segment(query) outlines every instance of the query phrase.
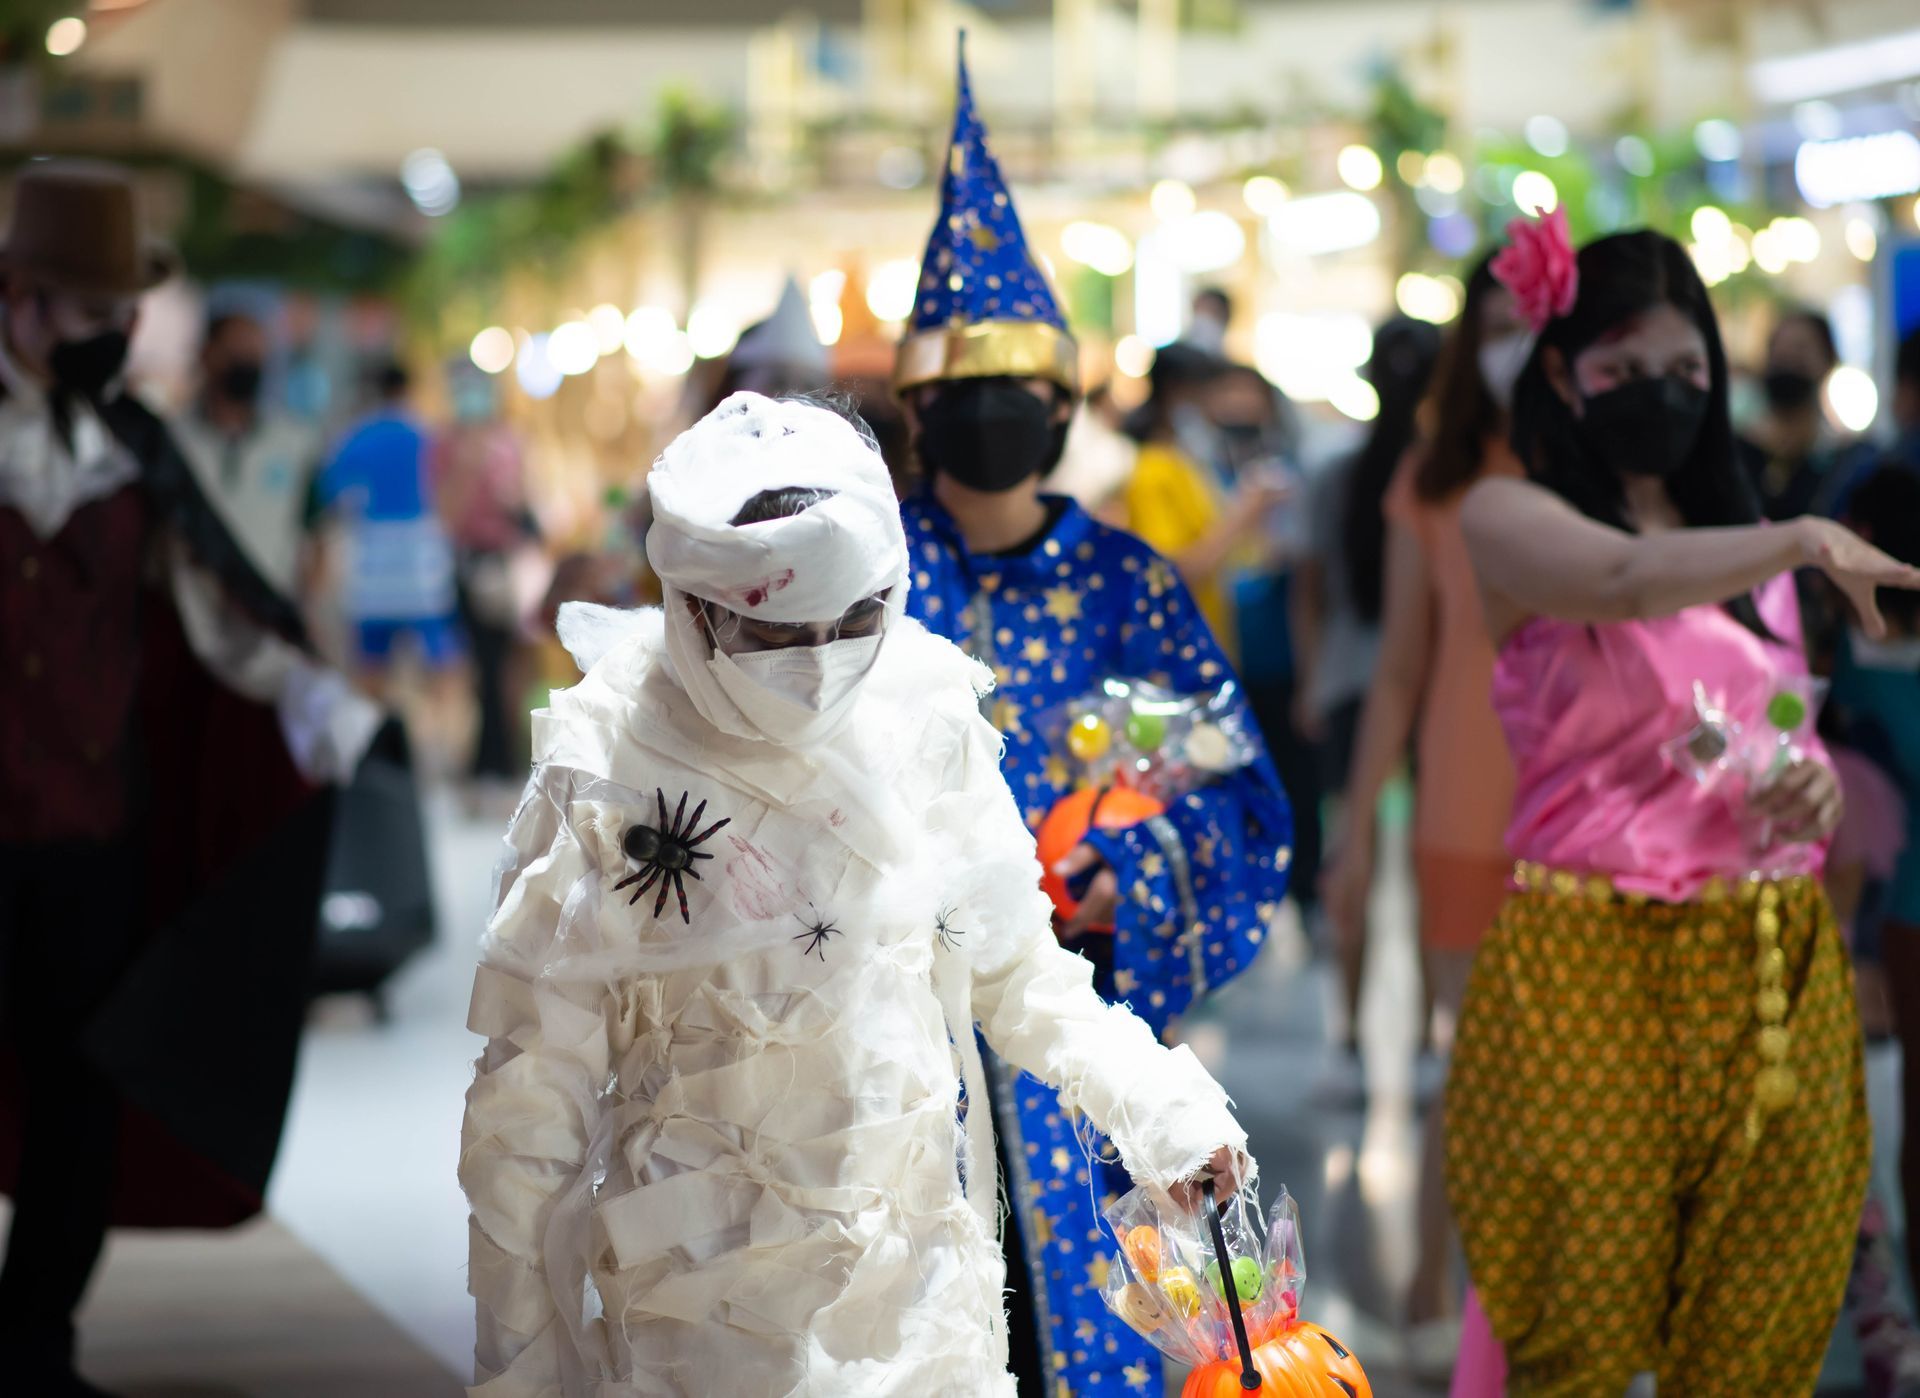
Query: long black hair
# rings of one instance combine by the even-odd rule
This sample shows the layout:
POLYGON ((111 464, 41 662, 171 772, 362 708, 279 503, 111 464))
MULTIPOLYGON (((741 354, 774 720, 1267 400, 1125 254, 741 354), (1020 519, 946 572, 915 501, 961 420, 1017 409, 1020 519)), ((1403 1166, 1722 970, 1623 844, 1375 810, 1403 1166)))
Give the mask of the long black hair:
POLYGON ((1466 283, 1462 309, 1440 355, 1430 396, 1431 430, 1414 482, 1419 498, 1435 503, 1452 497, 1477 479, 1486 462, 1488 438, 1500 428, 1504 414, 1489 392, 1479 358, 1484 342, 1482 320, 1487 298, 1499 288, 1488 254, 1477 261, 1466 283))
POLYGON ((1367 440, 1348 468, 1342 507, 1341 530, 1348 593, 1363 621, 1378 623, 1383 612, 1386 529, 1383 501, 1398 465, 1414 439, 1417 415, 1439 354, 1441 337, 1436 326, 1398 315, 1377 329, 1366 373, 1380 400, 1367 440))
MULTIPOLYGON (((1652 230, 1642 229, 1599 238, 1578 252, 1578 295, 1572 310, 1548 323, 1515 389, 1512 443, 1532 479, 1557 494, 1588 517, 1626 532, 1637 532, 1628 513, 1623 481, 1618 471, 1592 454, 1578 421, 1548 378, 1546 350, 1558 350, 1569 373, 1578 354, 1637 316, 1662 305, 1671 305, 1695 325, 1705 344, 1710 373, 1706 414, 1688 460, 1667 481, 1667 490, 1684 523, 1690 527, 1753 525, 1762 515, 1749 475, 1740 464, 1730 415, 1728 365, 1711 302, 1693 263, 1676 241, 1652 230)), ((1773 640, 1749 594, 1728 601, 1727 611, 1756 634, 1773 640)))

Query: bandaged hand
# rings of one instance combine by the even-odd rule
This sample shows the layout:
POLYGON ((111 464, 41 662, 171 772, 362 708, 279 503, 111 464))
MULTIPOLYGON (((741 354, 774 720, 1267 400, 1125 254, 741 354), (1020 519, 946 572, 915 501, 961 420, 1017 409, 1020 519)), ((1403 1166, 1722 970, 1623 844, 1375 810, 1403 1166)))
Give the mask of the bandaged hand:
POLYGON ((1192 1177, 1173 1186, 1169 1193, 1176 1204, 1197 1213, 1209 1190, 1216 1200, 1223 1202, 1233 1196, 1252 1174, 1253 1162, 1245 1152, 1222 1146, 1215 1151, 1203 1168, 1192 1177))

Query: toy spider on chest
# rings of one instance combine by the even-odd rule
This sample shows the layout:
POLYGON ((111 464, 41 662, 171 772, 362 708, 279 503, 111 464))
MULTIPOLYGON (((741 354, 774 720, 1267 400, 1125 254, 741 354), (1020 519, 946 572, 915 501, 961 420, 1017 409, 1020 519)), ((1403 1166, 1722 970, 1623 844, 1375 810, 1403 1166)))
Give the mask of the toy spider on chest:
POLYGON ((701 879, 695 862, 713 859, 713 855, 698 848, 732 820, 725 817, 695 834, 708 803, 703 800, 688 818, 686 812, 688 793, 683 792, 670 822, 663 789, 656 789, 659 815, 658 826, 634 825, 626 831, 622 841, 623 852, 641 867, 614 885, 615 892, 637 884, 629 901, 630 906, 657 883, 659 888, 653 913, 656 918, 662 913, 670 886, 678 897, 679 910, 685 925, 691 922, 684 878, 701 879))

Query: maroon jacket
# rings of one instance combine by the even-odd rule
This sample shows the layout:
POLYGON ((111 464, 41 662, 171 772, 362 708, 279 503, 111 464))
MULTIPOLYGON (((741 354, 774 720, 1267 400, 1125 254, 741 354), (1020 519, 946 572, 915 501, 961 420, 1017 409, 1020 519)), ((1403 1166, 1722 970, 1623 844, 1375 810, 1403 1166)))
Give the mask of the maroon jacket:
MULTIPOLYGON (((168 593, 148 565, 163 533, 184 539, 193 556, 257 622, 296 642, 303 640, 294 610, 254 570, 209 505, 163 424, 132 399, 104 405, 100 416, 141 465, 136 481, 79 509, 54 538, 40 541, 16 510, 0 509, 0 842, 25 850, 49 841, 131 839, 141 858, 112 876, 139 879, 142 897, 134 951, 84 1035, 84 1046, 121 1089, 124 1110, 116 1224, 222 1227, 259 1211, 283 1117, 307 995, 312 943, 331 827, 329 794, 305 784, 287 755, 273 710, 223 689, 192 654, 168 593)), ((17 1174, 20 1094, 12 1064, 0 1059, 0 1189, 10 1189, 17 1174)), ((57 938, 60 927, 18 930, 57 938)))

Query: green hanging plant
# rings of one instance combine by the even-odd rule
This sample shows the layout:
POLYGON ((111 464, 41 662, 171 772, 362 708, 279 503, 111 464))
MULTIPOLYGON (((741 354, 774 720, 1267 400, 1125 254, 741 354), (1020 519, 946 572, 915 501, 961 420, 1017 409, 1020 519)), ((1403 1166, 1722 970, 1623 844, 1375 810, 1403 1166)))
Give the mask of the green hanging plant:
POLYGON ((739 126, 731 112, 701 101, 686 89, 671 88, 662 93, 656 118, 645 147, 657 191, 664 194, 711 192, 718 188, 722 159, 733 147, 739 126))

